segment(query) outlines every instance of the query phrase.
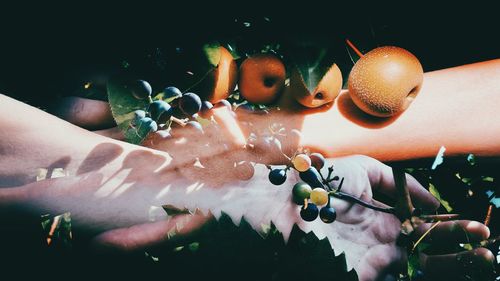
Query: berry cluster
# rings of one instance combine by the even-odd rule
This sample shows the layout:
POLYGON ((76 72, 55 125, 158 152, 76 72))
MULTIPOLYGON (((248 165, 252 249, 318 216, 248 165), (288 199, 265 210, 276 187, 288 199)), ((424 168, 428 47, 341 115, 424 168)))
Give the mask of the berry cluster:
POLYGON ((202 102, 199 96, 193 93, 188 93, 182 94, 180 90, 175 87, 167 87, 163 93, 166 99, 175 101, 175 104, 172 105, 163 100, 152 100, 151 96, 152 92, 152 88, 148 82, 143 80, 135 80, 127 85, 133 96, 139 99, 149 99, 149 104, 145 110, 136 110, 131 125, 137 129, 138 134, 147 135, 150 133, 154 133, 162 139, 167 139, 171 137, 169 132, 171 121, 176 121, 182 125, 191 128, 203 134, 203 129, 200 123, 194 120, 190 120, 185 122, 175 117, 176 110, 189 119, 202 110, 203 114, 214 106, 208 102, 202 102))
MULTIPOLYGON (((297 143, 300 138, 300 132, 295 129, 288 131, 279 124, 272 124, 269 128, 269 132, 262 133, 250 132, 245 149, 253 150, 252 155, 261 155, 265 153, 281 156, 289 162, 284 168, 278 168, 267 165, 270 171, 268 177, 269 181, 275 185, 280 185, 286 182, 288 170, 294 169, 298 172, 302 182, 298 182, 293 186, 292 193, 293 202, 301 206, 300 215, 304 221, 313 221, 319 216, 322 221, 329 224, 336 220, 336 211, 330 204, 332 196, 339 196, 343 180, 335 191, 329 183, 340 179, 337 175, 332 177, 333 167, 328 167, 328 174, 326 178, 319 172, 325 165, 325 158, 319 153, 313 153, 300 149, 293 151, 285 151, 282 147, 282 141, 291 141, 297 143), (285 152, 292 154, 290 158, 285 152)), ((130 126, 136 129, 139 134, 146 135, 154 134, 154 137, 163 140, 171 139, 171 124, 175 123, 188 128, 200 135, 205 133, 203 127, 197 120, 201 118, 208 120, 212 126, 218 126, 212 117, 214 105, 208 101, 202 101, 200 97, 193 93, 183 93, 175 87, 167 87, 163 92, 163 98, 169 101, 151 99, 152 88, 149 83, 143 80, 136 80, 127 85, 133 96, 138 99, 148 99, 149 103, 145 110, 136 110, 130 126), (175 117, 181 115, 183 119, 175 117)), ((239 161, 235 159, 229 159, 233 165, 232 174, 240 180, 248 180, 254 176, 254 163, 263 160, 258 158, 251 161, 239 161)), ((268 114, 267 110, 247 104, 242 104, 236 107, 235 114, 244 126, 252 127, 244 121, 247 114, 268 114)), ((222 99, 216 106, 226 106, 229 110, 233 110, 230 102, 222 99)))
POLYGON ((292 168, 298 171, 302 181, 295 184, 292 190, 292 201, 298 205, 302 205, 300 212, 301 218, 306 221, 314 221, 319 216, 322 221, 326 223, 331 223, 335 221, 337 216, 335 208, 332 207, 330 203, 331 198, 330 193, 339 191, 343 181, 336 190, 332 190, 329 183, 336 180, 340 180, 338 176, 332 177, 333 168, 329 167, 329 173, 326 180, 319 171, 325 166, 325 158, 319 153, 308 154, 304 152, 298 152, 290 160, 290 165, 283 169, 271 169, 269 175, 269 179, 274 185, 279 185, 285 182, 286 178, 286 171, 292 168))

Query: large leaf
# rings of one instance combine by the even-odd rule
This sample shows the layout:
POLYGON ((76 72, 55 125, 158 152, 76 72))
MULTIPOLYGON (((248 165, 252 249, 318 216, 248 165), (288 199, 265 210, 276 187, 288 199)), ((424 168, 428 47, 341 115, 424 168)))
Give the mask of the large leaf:
MULTIPOLYGON (((272 225, 282 234, 284 241, 289 243, 293 238, 293 228, 298 228, 307 233, 312 232, 317 239, 321 240, 326 238, 337 256, 345 251, 346 263, 348 270, 355 270, 362 269, 367 266, 363 261, 367 253, 376 245, 380 246, 380 242, 370 232, 374 229, 369 229, 363 224, 349 223, 352 216, 342 215, 335 223, 327 224, 318 219, 312 222, 307 222, 302 219, 299 214, 301 207, 292 202, 291 187, 301 179, 297 174, 290 172, 287 177, 287 182, 278 187, 269 183, 268 175, 269 171, 264 165, 257 164, 255 168, 255 174, 251 181, 224 184, 217 181, 221 175, 212 177, 210 171, 200 168, 197 172, 184 169, 180 172, 192 181, 188 184, 182 178, 169 182, 168 189, 162 189, 155 198, 163 205, 169 205, 181 210, 187 209, 193 211, 198 210, 204 213, 211 213, 216 219, 220 219, 225 212, 236 225, 243 219, 264 237, 272 225)), ((367 216, 366 220, 376 226, 375 219, 391 225, 387 229, 399 231, 400 222, 394 215, 382 215, 375 211, 368 209, 363 209, 363 216, 367 216)), ((340 213, 347 212, 349 204, 341 200, 333 200, 332 204, 340 213)), ((357 197, 362 191, 355 188, 366 188, 363 186, 350 184, 346 189, 357 197)), ((341 168, 337 167, 336 171, 340 171, 342 176, 350 173, 350 166, 346 165, 341 168)), ((392 245, 388 244, 376 248, 381 249, 393 250, 392 245)), ((360 218, 360 214, 356 213, 356 220, 360 218)))
POLYGON ((196 46, 186 49, 172 57, 170 62, 171 64, 167 67, 176 68, 170 71, 174 74, 175 85, 183 92, 189 91, 202 82, 219 64, 221 56, 221 45, 217 42, 212 42, 202 45, 204 46, 196 46))
POLYGON ((309 92, 313 92, 325 74, 335 62, 332 50, 331 52, 328 47, 305 44, 297 46, 290 49, 290 57, 294 66, 298 69, 305 85, 309 92))
POLYGON ((160 262, 166 262, 172 269, 169 273, 169 277, 176 276, 189 280, 211 279, 224 280, 312 280, 316 279, 331 280, 358 280, 357 275, 354 270, 347 271, 345 255, 336 256, 327 238, 320 239, 311 232, 307 234, 295 225, 286 244, 282 233, 271 223, 263 236, 262 231, 255 231, 250 224, 243 218, 237 225, 226 213, 221 213, 219 219, 205 226, 201 232, 194 238, 195 242, 190 242, 181 248, 176 248, 174 253, 158 253, 160 262), (196 270, 191 269, 196 265, 196 270))
POLYGON ((126 87, 126 79, 114 79, 109 81, 107 86, 108 98, 112 114, 119 128, 124 134, 126 141, 135 144, 140 144, 146 136, 143 129, 143 134, 135 127, 131 125, 134 118, 134 111, 140 109, 144 110, 147 104, 147 100, 137 100, 132 94, 129 88, 126 87))

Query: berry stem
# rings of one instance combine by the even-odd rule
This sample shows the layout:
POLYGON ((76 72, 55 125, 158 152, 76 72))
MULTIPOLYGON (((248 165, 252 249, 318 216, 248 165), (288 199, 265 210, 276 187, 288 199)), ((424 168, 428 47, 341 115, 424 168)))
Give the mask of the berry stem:
POLYGON ((332 191, 328 193, 332 196, 349 202, 358 204, 365 207, 373 210, 391 214, 395 214, 395 209, 391 207, 386 208, 377 206, 371 204, 344 192, 336 191, 332 191))
POLYGON ((439 215, 423 215, 419 216, 420 219, 426 222, 443 221, 455 220, 455 219, 459 218, 460 215, 458 214, 441 214, 439 215))
POLYGON ((177 118, 173 116, 171 116, 170 120, 183 127, 186 126, 186 122, 184 120, 177 118))
POLYGON ((348 39, 346 39, 346 42, 353 50, 359 57, 363 57, 364 56, 363 53, 360 52, 358 48, 357 50, 357 47, 348 39))

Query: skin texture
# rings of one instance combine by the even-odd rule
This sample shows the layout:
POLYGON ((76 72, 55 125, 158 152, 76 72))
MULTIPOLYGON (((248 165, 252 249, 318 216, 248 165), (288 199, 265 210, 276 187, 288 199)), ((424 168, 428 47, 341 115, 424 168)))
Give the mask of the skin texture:
POLYGON ((267 104, 271 103, 276 99, 283 89, 286 76, 286 70, 282 61, 274 55, 270 54, 257 54, 244 60, 240 67, 240 75, 238 85, 241 95, 247 100, 252 103, 263 104, 267 104))
POLYGON ((388 117, 399 113, 407 109, 420 90, 423 80, 423 69, 418 59, 408 51, 397 47, 387 46, 374 49, 366 54, 356 62, 350 73, 348 83, 350 96, 354 103, 366 113, 379 117, 388 117))
MULTIPOLYGON (((91 133, 24 104, 0 95, 0 138, 0 184, 0 213, 14 216, 20 207, 35 216, 48 211, 72 211, 76 228, 90 229, 96 234, 93 245, 98 251, 136 251, 173 241, 166 241, 164 233, 176 223, 166 220, 148 223, 149 206, 171 201, 179 203, 214 204, 240 211, 253 202, 252 189, 265 185, 267 174, 258 170, 250 182, 234 181, 224 160, 230 156, 240 159, 255 157, 239 150, 241 132, 231 114, 220 114, 220 122, 224 122, 223 138, 233 143, 229 150, 216 140, 211 150, 200 149, 203 138, 196 138, 199 143, 181 144, 167 153, 135 146, 91 133), (223 206, 216 200, 206 200, 207 196, 221 198, 213 187, 221 187, 235 190, 242 202, 223 206), (50 169, 64 167, 69 177, 33 182, 39 167, 50 169), (213 169, 201 171, 191 166, 194 156, 214 161, 213 169), (197 197, 180 196, 179 191, 192 189, 196 181, 204 181, 206 188, 202 188, 197 197), (165 198, 160 194, 171 194, 165 198)), ((292 124, 303 124, 303 144, 309 140, 312 148, 324 146, 325 155, 351 154, 350 145, 359 148, 365 142, 363 151, 373 155, 377 153, 383 158, 393 154, 401 158, 411 159, 416 151, 422 155, 433 155, 434 139, 412 143, 418 147, 408 148, 401 140, 412 134, 418 141, 422 134, 429 137, 440 131, 442 140, 460 142, 460 146, 448 148, 452 154, 465 153, 471 144, 490 156, 498 155, 500 149, 494 141, 488 142, 488 136, 500 132, 494 123, 485 125, 489 130, 483 130, 472 136, 463 129, 455 131, 468 133, 456 136, 447 115, 441 119, 425 114, 436 114, 436 109, 416 105, 419 100, 439 107, 446 95, 453 91, 455 104, 443 106, 444 112, 454 111, 465 103, 472 109, 479 107, 478 118, 495 121, 496 111, 490 109, 491 103, 489 99, 471 99, 470 93, 494 99, 499 67, 498 60, 479 64, 426 74, 426 84, 414 105, 397 120, 383 128, 368 130, 344 117, 334 106, 325 111, 290 115, 271 114, 253 118, 257 125, 286 120, 292 124), (350 125, 343 133, 349 145, 344 144, 336 137, 343 134, 324 134, 341 130, 338 125, 343 123, 350 125), (362 133, 366 131, 373 134, 373 138, 386 139, 385 143, 375 142, 362 133), (401 131, 398 135, 390 135, 394 125, 401 131), (430 132, 417 129, 428 125, 430 132), (305 126, 313 120, 316 126, 305 126), (448 127, 438 126, 443 121, 448 127), (314 127, 319 127, 321 132, 314 131, 314 127), (456 86, 456 80, 463 82, 456 86)), ((362 280, 373 280, 389 273, 386 269, 399 266, 404 262, 403 249, 395 245, 400 223, 391 216, 337 200, 339 224, 319 230, 326 236, 342 233, 340 246, 351 252, 350 264, 355 267, 362 280), (342 232, 336 227, 346 227, 342 232)), ((344 190, 365 200, 377 199, 376 194, 395 194, 391 170, 381 163, 364 155, 333 159, 337 172, 352 181, 344 190)), ((457 253, 450 252, 444 255, 423 257, 424 270, 438 278, 442 271, 437 270, 436 264, 446 264, 448 278, 455 278, 463 265, 457 262, 457 253)), ((414 204, 429 210, 437 207, 436 201, 416 182, 409 177, 408 182, 414 204)), ((436 243, 463 239, 456 230, 456 224, 444 224, 439 226, 429 242, 436 243)), ((488 229, 480 223, 466 221, 457 223, 467 238, 481 240, 489 235, 488 229)), ((187 222, 184 234, 188 235, 197 229, 209 216, 197 215, 187 222)), ((261 217, 281 222, 282 229, 294 222, 293 211, 282 217, 269 212, 268 216, 261 217)), ((492 254, 483 248, 463 255, 473 256, 480 262, 492 259, 492 254)), ((458 114, 465 130, 480 125, 458 114)), ((279 161, 271 156, 265 153, 263 161, 279 161)), ((265 214, 269 206, 265 201, 259 200, 265 214)), ((294 209, 290 202, 285 200, 282 206, 294 209)), ((424 225, 419 230, 422 234, 430 225, 424 225)), ((206 135, 206 140, 214 141, 214 135, 206 135)), ((287 185, 293 182, 294 176, 290 176, 287 185)), ((305 224, 301 227, 317 227, 305 224)))

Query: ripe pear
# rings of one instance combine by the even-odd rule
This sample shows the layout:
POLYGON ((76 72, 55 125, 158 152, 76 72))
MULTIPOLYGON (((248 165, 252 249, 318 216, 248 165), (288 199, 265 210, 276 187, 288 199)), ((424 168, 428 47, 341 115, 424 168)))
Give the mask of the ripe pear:
POLYGON ((363 111, 371 115, 379 117, 388 117, 400 113, 408 108, 419 92, 422 86, 423 80, 423 69, 418 59, 410 52, 402 48, 391 46, 387 46, 374 49, 367 53, 359 59, 351 70, 348 81, 348 87, 350 96, 354 103, 363 111))

